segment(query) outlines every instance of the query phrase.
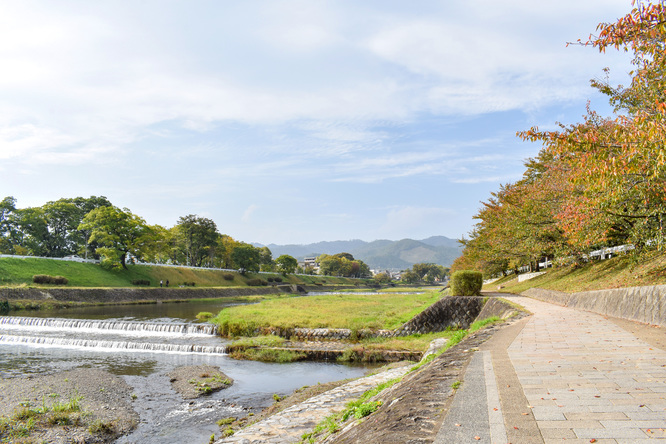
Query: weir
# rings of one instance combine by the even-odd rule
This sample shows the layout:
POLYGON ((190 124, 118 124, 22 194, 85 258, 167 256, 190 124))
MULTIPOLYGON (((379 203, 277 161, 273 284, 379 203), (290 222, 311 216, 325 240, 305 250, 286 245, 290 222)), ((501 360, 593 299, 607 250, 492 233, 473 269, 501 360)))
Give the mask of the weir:
POLYGON ((226 346, 210 346, 187 344, 170 344, 150 343, 123 341, 112 341, 45 337, 31 336, 7 335, 0 335, 0 344, 9 344, 67 348, 80 349, 93 349, 97 351, 113 351, 118 350, 127 351, 150 352, 177 353, 188 353, 211 354, 225 355, 228 352, 226 346))
POLYGON ((142 334, 175 335, 191 335, 212 336, 216 334, 216 326, 209 324, 165 323, 130 321, 73 319, 0 316, 0 329, 18 329, 72 331, 119 334, 138 333, 142 334))

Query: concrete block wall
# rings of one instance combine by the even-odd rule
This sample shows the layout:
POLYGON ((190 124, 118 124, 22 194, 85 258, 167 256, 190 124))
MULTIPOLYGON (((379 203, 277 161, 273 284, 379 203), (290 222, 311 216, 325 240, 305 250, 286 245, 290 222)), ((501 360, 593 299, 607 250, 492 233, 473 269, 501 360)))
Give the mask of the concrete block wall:
POLYGON ((666 285, 658 285, 656 286, 630 287, 624 288, 570 293, 535 288, 524 291, 522 295, 564 306, 585 310, 605 315, 657 325, 666 326, 666 285))

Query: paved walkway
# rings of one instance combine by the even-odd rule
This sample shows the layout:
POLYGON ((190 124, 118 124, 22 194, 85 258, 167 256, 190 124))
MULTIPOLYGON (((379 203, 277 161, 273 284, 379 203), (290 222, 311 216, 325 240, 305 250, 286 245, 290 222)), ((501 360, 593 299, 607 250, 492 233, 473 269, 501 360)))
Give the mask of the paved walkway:
POLYGON ((457 442, 524 443, 628 443, 666 442, 666 352, 650 345, 602 316, 520 297, 508 298, 526 307, 533 315, 500 332, 483 346, 480 354, 487 362, 489 354, 495 369, 485 364, 481 373, 480 357, 471 362, 464 379, 463 389, 458 391, 451 411, 440 430, 437 443, 457 442), (498 411, 503 415, 504 428, 491 424, 498 411), (499 395, 499 406, 487 393, 495 388, 499 395), (481 386, 482 381, 486 383, 485 392, 481 386), (470 386, 466 393, 465 384, 470 386), (476 411, 476 419, 471 412, 476 411))
MULTIPOLYGON (((481 443, 490 444, 610 443, 623 444, 666 443, 666 352, 660 337, 650 345, 616 323, 599 315, 521 297, 507 297, 514 302, 523 305, 534 314, 498 331, 472 357, 450 410, 435 439, 435 444, 481 443)), ((382 382, 404 374, 409 366, 351 382, 284 411, 216 443, 293 443, 331 412, 341 410, 346 402, 382 382)))

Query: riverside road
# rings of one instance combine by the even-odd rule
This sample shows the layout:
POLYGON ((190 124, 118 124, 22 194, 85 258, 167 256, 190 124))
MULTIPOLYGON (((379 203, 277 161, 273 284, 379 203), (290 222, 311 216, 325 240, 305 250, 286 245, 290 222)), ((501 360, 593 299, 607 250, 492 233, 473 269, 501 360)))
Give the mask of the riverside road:
MULTIPOLYGON (((666 442, 666 353, 662 342, 650 344, 603 316, 522 297, 507 298, 523 306, 534 314, 501 331, 485 344, 479 354, 490 356, 493 367, 481 367, 482 360, 471 361, 466 374, 477 379, 480 368, 487 387, 496 387, 499 395, 494 401, 491 396, 475 396, 472 403, 482 403, 489 415, 480 419, 457 422, 453 429, 466 429, 467 435, 459 441, 451 440, 450 424, 446 420, 435 442, 538 443, 603 443, 638 444, 652 442, 666 442), (502 412, 503 424, 493 423, 493 413, 502 412)), ((655 329, 657 335, 664 335, 664 328, 655 329)), ((484 387, 480 384, 473 384, 476 392, 484 387)), ((461 389, 455 396, 467 396, 461 389)), ((449 417, 457 412, 453 407, 449 417)))

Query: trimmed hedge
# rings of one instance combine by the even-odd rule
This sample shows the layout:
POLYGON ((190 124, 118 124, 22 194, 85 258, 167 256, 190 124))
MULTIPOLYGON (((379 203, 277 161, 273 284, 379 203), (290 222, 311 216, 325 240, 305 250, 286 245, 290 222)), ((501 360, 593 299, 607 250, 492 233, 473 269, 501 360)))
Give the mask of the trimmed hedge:
POLYGON ((482 272, 467 270, 463 270, 454 273, 451 277, 450 286, 452 296, 474 296, 479 295, 483 284, 482 272))
POLYGON ((68 283, 68 279, 62 276, 38 275, 33 275, 33 283, 42 284, 61 285, 65 285, 68 283))
POLYGON ((268 285, 268 282, 262 279, 258 278, 252 278, 247 281, 247 285, 250 286, 263 286, 268 285))
POLYGON ((195 287, 196 285, 196 283, 194 282, 186 282, 188 281, 184 282, 181 285, 185 287, 195 287))
POLYGON ((148 280, 142 279, 136 279, 138 280, 133 280, 130 282, 134 285, 141 286, 150 286, 151 284, 152 283, 148 280))
POLYGON ((223 275, 223 279, 230 281, 234 280, 235 275, 230 273, 226 273, 224 274, 223 275))

